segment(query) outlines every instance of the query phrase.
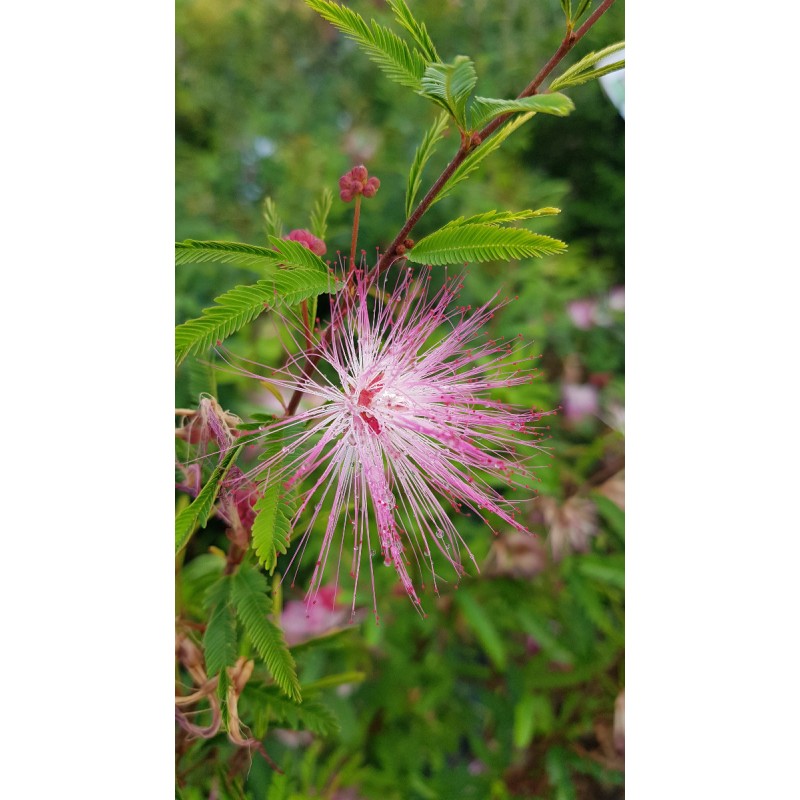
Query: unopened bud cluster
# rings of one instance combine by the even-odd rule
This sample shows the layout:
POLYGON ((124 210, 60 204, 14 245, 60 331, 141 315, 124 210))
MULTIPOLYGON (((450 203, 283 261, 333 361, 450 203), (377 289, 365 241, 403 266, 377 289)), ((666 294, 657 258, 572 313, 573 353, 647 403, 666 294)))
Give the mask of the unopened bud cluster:
POLYGON ((376 193, 380 185, 380 180, 376 177, 368 177, 368 171, 364 165, 354 167, 339 179, 340 197, 342 201, 349 202, 359 195, 369 198, 373 197, 376 193))

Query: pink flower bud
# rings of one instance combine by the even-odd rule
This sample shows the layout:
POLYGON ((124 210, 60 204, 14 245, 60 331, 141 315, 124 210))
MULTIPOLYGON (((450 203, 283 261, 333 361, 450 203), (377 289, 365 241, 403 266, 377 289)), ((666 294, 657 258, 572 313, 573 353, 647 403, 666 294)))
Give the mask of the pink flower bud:
POLYGON ((366 197, 373 197, 380 185, 379 179, 375 177, 368 177, 368 170, 362 165, 358 165, 346 173, 339 179, 338 183, 340 190, 340 198, 345 202, 349 202, 359 195, 366 197))
POLYGON ((364 197, 373 197, 376 193, 380 185, 380 182, 378 178, 373 176, 369 178, 363 190, 364 197))
POLYGON ((294 229, 284 239, 298 242, 306 247, 318 256, 324 255, 327 249, 325 243, 320 239, 315 236, 309 231, 305 229, 294 229))

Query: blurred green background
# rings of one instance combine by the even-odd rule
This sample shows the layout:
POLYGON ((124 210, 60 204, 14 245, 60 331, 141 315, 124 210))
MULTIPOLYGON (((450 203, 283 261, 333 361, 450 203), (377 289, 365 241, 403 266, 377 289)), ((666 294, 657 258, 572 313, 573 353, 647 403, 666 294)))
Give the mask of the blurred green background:
MULTIPOLYGON (((297 641, 333 630, 295 650, 302 682, 322 711, 318 719, 261 720, 257 693, 243 696, 244 718, 286 774, 274 774, 257 755, 251 763, 221 736, 209 741, 180 742, 177 769, 180 797, 217 797, 415 800, 458 798, 619 798, 623 796, 624 582, 624 198, 624 121, 596 82, 567 90, 577 109, 566 119, 537 115, 485 162, 482 169, 426 215, 413 234, 417 239, 453 218, 482 211, 558 206, 563 214, 538 221, 533 229, 568 241, 567 255, 520 262, 470 265, 462 298, 469 304, 496 292, 520 296, 496 317, 494 334, 534 339, 542 376, 532 385, 504 391, 502 400, 562 410, 550 420, 552 460, 541 458, 539 498, 522 506, 537 539, 505 533, 497 540, 479 523, 459 517, 458 527, 482 567, 481 574, 422 598, 429 616, 422 621, 389 574, 379 574, 380 626, 368 618, 339 632, 336 615, 307 630, 292 615, 309 577, 302 568, 294 590, 283 584, 284 624, 297 624, 297 641)), ((416 147, 436 115, 432 104, 388 80, 357 47, 297 0, 177 0, 176 239, 228 239, 264 245, 263 198, 272 196, 287 230, 306 227, 313 202, 353 164, 364 163, 382 182, 378 195, 363 206, 359 243, 369 253, 390 242, 402 223, 406 175, 416 147)), ((446 60, 465 53, 477 64, 479 95, 514 97, 555 51, 563 35, 563 15, 558 0, 408 0, 446 60)), ((222 291, 258 277, 232 265, 198 264, 180 267, 176 276, 176 322, 194 317, 222 291)), ((212 523, 189 545, 179 589, 183 613, 203 617, 198 598, 220 567, 211 547, 226 548, 223 528, 212 523)), ((222 406, 243 417, 259 409, 262 399, 243 378, 219 373, 216 387, 222 406)), ((617 2, 564 63, 624 38, 624 3, 617 2)), ((232 351, 267 362, 279 354, 263 320, 229 340, 232 351)), ((329 221, 327 259, 348 248, 353 210, 336 196, 329 221)), ((178 372, 177 406, 197 405, 197 384, 190 363, 178 372)), ((458 146, 450 137, 425 172, 423 193, 458 146)), ((364 15, 392 24, 383 2, 349 3, 364 15)))

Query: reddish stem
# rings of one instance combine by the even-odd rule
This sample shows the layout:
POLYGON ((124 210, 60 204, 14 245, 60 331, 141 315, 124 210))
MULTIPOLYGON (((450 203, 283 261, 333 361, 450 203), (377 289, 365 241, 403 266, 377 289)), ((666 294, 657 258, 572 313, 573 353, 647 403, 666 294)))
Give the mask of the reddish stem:
POLYGON ((310 321, 309 319, 308 304, 307 300, 303 300, 301 303, 301 310, 304 334, 306 351, 310 351, 313 346, 310 321))
POLYGON ((359 224, 360 212, 360 206, 362 197, 359 193, 355 198, 354 218, 351 242, 350 259, 349 268, 351 273, 355 268, 355 257, 359 224))

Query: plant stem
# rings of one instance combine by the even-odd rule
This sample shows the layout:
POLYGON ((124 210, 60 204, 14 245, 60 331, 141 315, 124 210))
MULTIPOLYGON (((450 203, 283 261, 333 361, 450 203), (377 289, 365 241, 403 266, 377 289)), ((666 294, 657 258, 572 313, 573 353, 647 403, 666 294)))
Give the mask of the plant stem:
POLYGON ((313 345, 310 321, 309 318, 308 303, 306 299, 301 302, 301 308, 305 345, 306 351, 310 351, 313 345))
POLYGON ((355 268, 355 259, 360 213, 360 208, 362 197, 359 193, 355 198, 354 218, 351 242, 349 269, 351 273, 355 268))

